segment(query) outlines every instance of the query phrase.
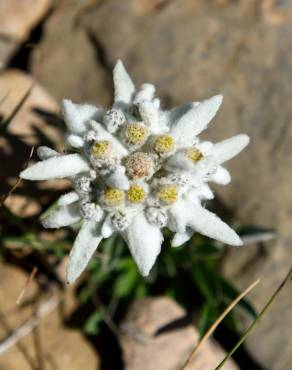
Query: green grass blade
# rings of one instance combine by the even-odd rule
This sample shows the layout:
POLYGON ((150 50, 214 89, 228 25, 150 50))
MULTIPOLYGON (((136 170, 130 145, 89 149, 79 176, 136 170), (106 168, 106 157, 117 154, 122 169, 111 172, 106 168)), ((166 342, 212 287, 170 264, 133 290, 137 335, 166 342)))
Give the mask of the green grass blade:
POLYGON ((224 364, 228 361, 237 349, 241 346, 253 329, 257 323, 267 310, 288 281, 288 280, 292 278, 292 270, 291 268, 289 272, 287 275, 268 301, 257 317, 247 329, 245 332, 236 344, 223 360, 215 369, 215 370, 219 370, 223 368, 224 364))

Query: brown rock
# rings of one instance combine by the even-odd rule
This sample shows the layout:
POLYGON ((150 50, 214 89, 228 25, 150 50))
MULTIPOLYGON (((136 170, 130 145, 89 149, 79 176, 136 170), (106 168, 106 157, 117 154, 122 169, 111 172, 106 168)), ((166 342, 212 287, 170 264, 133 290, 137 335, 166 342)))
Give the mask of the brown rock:
MULTIPOLYGON (((99 368, 99 359, 97 355, 91 347, 86 341, 81 332, 77 330, 67 329, 63 324, 63 319, 61 315, 61 311, 56 308, 53 312, 42 318, 36 330, 32 333, 24 337, 19 343, 23 346, 28 354, 35 364, 38 364, 37 356, 41 356, 43 362, 44 368, 53 368, 65 370, 78 370, 82 369, 95 370, 99 368), (38 343, 36 347, 36 339, 38 343)), ((34 307, 30 304, 20 307, 16 305, 16 301, 22 288, 26 282, 27 276, 17 268, 1 264, 0 269, 0 277, 1 281, 0 300, 1 317, 5 317, 5 322, 9 324, 12 329, 20 325, 32 315, 34 307)), ((0 369, 11 370, 30 370, 31 367, 25 358, 19 347, 15 346, 0 356, 0 369)), ((37 284, 31 283, 28 287, 23 298, 23 302, 27 302, 37 294, 37 284)), ((68 312, 67 305, 72 311, 73 294, 72 290, 66 292, 63 309, 68 312)), ((7 332, 3 329, 3 325, 0 325, 0 342, 8 336, 7 332)))
MULTIPOLYGON (((157 335, 158 330, 180 319, 185 315, 185 311, 174 302, 168 298, 164 298, 145 299, 134 302, 130 308, 128 313, 122 325, 123 336, 121 338, 121 344, 124 352, 125 370, 138 370, 136 369, 151 370, 157 369, 166 370, 180 369, 198 340, 199 336, 194 326, 190 325, 177 329, 173 329, 157 335)), ((225 356, 224 352, 213 340, 209 340, 201 349, 189 369, 192 370, 207 370, 215 368, 225 356)), ((225 367, 226 370, 239 369, 232 361, 229 361, 225 367)))
POLYGON ((19 44, 27 39, 31 31, 44 16, 48 11, 52 3, 52 0, 1 0, 0 5, 0 69, 3 67, 9 58, 19 45, 19 44))
MULTIPOLYGON (((48 117, 59 113, 59 109, 58 105, 52 97, 36 82, 28 98, 10 123, 7 131, 5 135, 1 137, 1 186, 0 184, 1 194, 5 194, 15 183, 20 171, 28 159, 32 146, 47 145, 59 150, 63 150, 62 136, 60 124, 56 121, 45 122, 44 117, 48 117)), ((21 216, 29 216, 40 211, 40 205, 37 196, 43 194, 45 189, 61 189, 67 186, 67 182, 56 181, 43 184, 39 184, 23 182, 17 189, 7 200, 5 204, 8 207, 15 213, 21 216), (35 192, 37 186, 39 191, 35 192)), ((33 81, 31 76, 15 70, 10 70, 0 74, 0 89, 3 100, 0 106, 0 116, 5 120, 11 113, 32 85, 33 81)), ((32 158, 36 159, 36 155, 32 158)))

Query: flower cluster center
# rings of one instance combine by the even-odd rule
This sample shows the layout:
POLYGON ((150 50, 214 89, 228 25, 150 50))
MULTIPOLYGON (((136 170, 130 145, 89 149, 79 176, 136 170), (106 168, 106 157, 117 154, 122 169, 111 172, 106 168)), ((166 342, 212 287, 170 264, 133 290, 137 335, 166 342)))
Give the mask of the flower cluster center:
POLYGON ((109 154, 112 148, 112 144, 110 141, 102 140, 101 141, 97 141, 92 145, 91 149, 91 153, 95 158, 102 159, 106 158, 109 154))
POLYGON ((106 188, 104 191, 103 195, 103 199, 104 203, 108 206, 115 206, 119 205, 123 202, 125 198, 125 194, 124 191, 116 188, 106 188))
POLYGON ((189 149, 188 149, 186 154, 187 158, 191 160, 194 164, 203 158, 203 154, 202 153, 199 149, 195 148, 191 148, 189 149))
POLYGON ((128 123, 125 128, 125 132, 124 133, 127 144, 134 145, 140 145, 144 144, 147 138, 149 133, 149 129, 145 126, 143 124, 135 123, 128 123))
POLYGON ((173 137, 168 135, 160 135, 160 136, 156 138, 153 144, 153 148, 157 154, 166 154, 170 152, 174 149, 174 145, 175 145, 173 137))
POLYGON ((178 196, 178 188, 174 185, 165 185, 161 187, 160 187, 158 191, 158 196, 159 200, 168 205, 172 204, 177 200, 178 196))
POLYGON ((146 194, 146 193, 143 187, 139 185, 132 185, 127 192, 127 199, 129 202, 137 204, 143 202, 145 198, 146 194))
POLYGON ((125 161, 125 165, 128 176, 133 179, 141 179, 149 176, 153 167, 153 161, 151 157, 146 153, 142 152, 135 152, 127 157, 125 161))

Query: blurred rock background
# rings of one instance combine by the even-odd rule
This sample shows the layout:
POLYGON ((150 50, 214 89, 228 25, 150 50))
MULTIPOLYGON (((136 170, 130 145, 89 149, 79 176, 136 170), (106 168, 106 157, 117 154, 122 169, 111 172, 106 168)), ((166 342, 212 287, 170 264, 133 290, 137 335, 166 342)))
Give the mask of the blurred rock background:
MULTIPOLYGON (((22 139, 23 151, 12 158, 9 154, 15 144, 11 141, 1 143, 1 154, 8 156, 10 162, 1 163, 1 176, 8 178, 8 185, 12 184, 28 153, 33 135, 37 138, 34 142, 60 141, 60 134, 54 125, 43 127, 38 112, 31 113, 31 107, 41 108, 42 112, 57 112, 61 99, 65 97, 78 102, 90 102, 100 105, 110 105, 112 94, 111 71, 117 59, 121 58, 137 84, 147 81, 155 84, 166 107, 193 100, 200 100, 221 92, 224 96, 224 103, 214 123, 206 133, 211 140, 220 140, 244 131, 252 138, 249 148, 229 164, 233 179, 229 186, 216 189, 224 213, 237 222, 276 228, 278 233, 276 241, 251 245, 238 250, 230 249, 222 262, 222 270, 241 290, 257 277, 261 277, 261 287, 252 293, 252 301, 256 308, 262 307, 291 266, 292 256, 292 199, 291 192, 292 170, 292 104, 292 0, 98 0, 94 1, 0 0, 0 95, 12 92, 0 107, 0 113, 3 117, 28 87, 33 78, 38 79, 35 89, 26 104, 27 110, 16 116, 11 129, 28 137, 22 139)), ((247 341, 246 348, 259 367, 253 369, 289 370, 292 363, 292 302, 291 289, 284 292, 247 341)), ((23 212, 23 194, 27 194, 24 188, 9 199, 15 212, 23 212)), ((25 368, 6 361, 2 365, 0 356, 0 369, 25 368)), ((29 215, 34 213, 32 200, 29 199, 31 209, 25 208, 29 215)), ((138 370, 132 363, 126 368, 138 370)), ((59 368, 66 369, 65 365, 59 363, 59 368)), ((40 196, 45 196, 39 188, 40 196)))

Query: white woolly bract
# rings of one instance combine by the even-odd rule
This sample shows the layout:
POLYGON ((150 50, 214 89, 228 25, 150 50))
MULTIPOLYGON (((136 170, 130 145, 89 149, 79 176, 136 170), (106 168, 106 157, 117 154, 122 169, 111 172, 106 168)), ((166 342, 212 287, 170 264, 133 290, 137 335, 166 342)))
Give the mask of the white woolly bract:
POLYGON ((191 146, 193 144, 194 140, 202 131, 206 129, 208 124, 212 119, 215 115, 221 104, 223 99, 222 95, 218 95, 204 101, 197 105, 193 108, 188 111, 178 120, 176 124, 171 131, 171 134, 175 137, 177 145, 183 147, 191 146))
POLYGON ((174 247, 178 247, 185 243, 191 238, 194 233, 194 232, 191 228, 187 228, 185 232, 186 233, 175 233, 173 238, 171 242, 171 246, 174 247))
POLYGON ((80 220, 81 216, 80 217, 79 207, 77 203, 73 203, 75 204, 70 204, 61 206, 60 208, 55 211, 51 212, 46 218, 42 220, 42 225, 46 228, 58 228, 71 225, 76 223, 80 220))
POLYGON ((74 191, 72 191, 68 193, 61 196, 58 200, 58 205, 61 206, 67 205, 75 202, 79 199, 79 195, 74 191))
POLYGON ((89 261, 99 244, 102 239, 102 237, 98 231, 96 223, 93 221, 85 221, 80 230, 75 241, 72 249, 69 256, 69 261, 67 269, 67 282, 72 283, 76 280, 83 271, 87 265, 89 261))
POLYGON ((52 212, 42 221, 46 228, 56 228, 78 223, 82 225, 70 255, 67 273, 68 282, 74 282, 82 272, 102 239, 110 237, 114 233, 118 233, 125 239, 142 275, 147 277, 160 252, 163 238, 161 229, 166 226, 175 233, 171 245, 178 246, 186 242, 197 232, 227 244, 241 245, 241 240, 235 232, 215 215, 204 208, 206 201, 213 198, 214 194, 209 186, 210 181, 224 186, 231 181, 230 173, 220 165, 237 155, 249 142, 248 135, 239 135, 216 144, 200 140, 198 135, 207 128, 222 103, 222 95, 217 95, 201 102, 191 102, 166 111, 160 108, 160 101, 155 95, 155 86, 147 83, 136 89, 122 62, 118 61, 114 69, 113 75, 115 96, 113 106, 106 110, 87 104, 76 104, 69 100, 63 100, 62 110, 67 129, 65 137, 65 147, 68 154, 61 155, 54 150, 44 146, 37 149, 41 161, 22 171, 20 175, 23 179, 38 180, 68 178, 73 183, 74 191, 61 196, 57 202, 58 208, 52 212))
POLYGON ((42 180, 57 179, 64 178, 76 175, 82 172, 88 172, 90 169, 89 165, 83 157, 78 154, 69 154, 67 155, 52 157, 36 164, 26 169, 20 173, 20 177, 24 179, 31 180, 42 180))
POLYGON ((125 168, 121 166, 118 166, 113 172, 107 176, 106 175, 105 181, 107 185, 114 188, 118 188, 124 190, 128 190, 129 188, 129 181, 126 175, 125 174, 125 168))
POLYGON ((162 233, 159 228, 149 224, 145 217, 143 213, 141 213, 134 217, 132 222, 128 228, 123 234, 128 246, 141 274, 144 276, 148 275, 157 257, 160 252, 163 239, 162 233))
POLYGON ((38 156, 41 160, 45 160, 49 158, 59 156, 60 154, 56 151, 46 146, 41 146, 37 148, 37 152, 38 156))
POLYGON ((114 85, 114 92, 115 96, 114 99, 115 103, 123 103, 127 104, 130 103, 132 97, 135 90, 135 87, 130 77, 126 71, 123 64, 119 59, 114 69, 113 75, 114 85))
POLYGON ((74 134, 70 134, 67 138, 67 141, 70 146, 74 148, 82 148, 84 145, 84 140, 79 136, 74 134))
POLYGON ((218 164, 221 164, 231 159, 243 150, 248 144, 250 140, 248 136, 244 134, 242 134, 230 138, 219 143, 215 144, 213 149, 214 155, 218 164))
POLYGON ((69 100, 62 100, 62 111, 64 118, 65 122, 69 132, 76 134, 83 134, 86 130, 86 122, 91 119, 97 119, 99 115, 98 114, 100 110, 96 107, 91 105, 85 104, 75 104, 69 100))

